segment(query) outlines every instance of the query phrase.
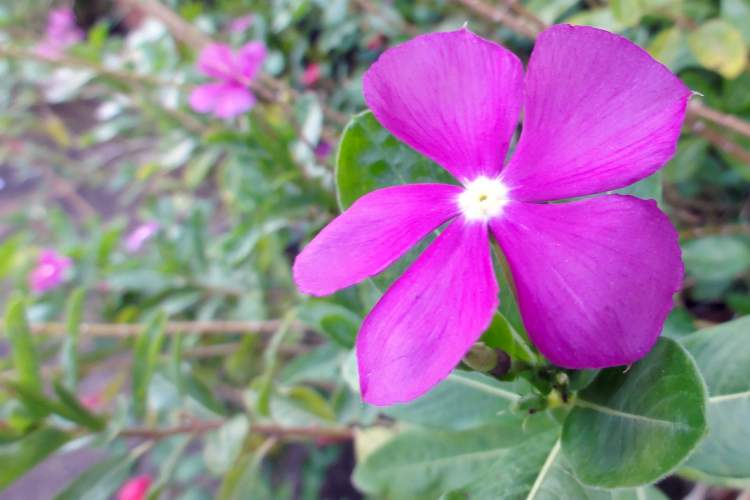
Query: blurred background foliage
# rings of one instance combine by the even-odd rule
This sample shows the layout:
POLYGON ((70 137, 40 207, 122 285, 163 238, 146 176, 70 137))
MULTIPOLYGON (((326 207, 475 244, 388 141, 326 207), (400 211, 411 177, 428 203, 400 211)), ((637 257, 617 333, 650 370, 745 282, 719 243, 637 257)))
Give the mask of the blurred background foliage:
MULTIPOLYGON (((127 478, 141 473, 151 478, 150 498, 359 498, 374 480, 360 470, 359 490, 349 481, 354 465, 402 427, 420 423, 462 431, 484 422, 475 415, 451 414, 450 398, 417 411, 394 409, 388 418, 359 402, 351 353, 354 337, 372 298, 351 289, 321 300, 300 296, 290 277, 291 262, 302 245, 339 211, 333 175, 337 144, 351 115, 364 109, 360 85, 363 71, 387 48, 422 32, 468 27, 528 58, 536 33, 556 22, 595 25, 627 36, 673 70, 695 93, 676 157, 661 172, 631 190, 658 199, 679 229, 688 279, 665 329, 673 338, 750 313, 750 69, 750 0, 446 0, 424 1, 328 0, 214 1, 82 0, 70 5, 41 0, 0 1, 0 274, 5 336, 0 363, 0 486, 3 498, 110 498, 127 478), (197 54, 212 39, 237 46, 255 39, 269 48, 262 75, 253 86, 260 103, 250 113, 226 122, 195 113, 186 105, 190 89, 205 80, 194 67, 197 54), (85 38, 52 59, 37 52, 50 8, 72 6, 85 38), (53 249, 72 260, 60 285, 42 292, 31 289, 29 278, 43 249, 53 249), (150 221, 159 225, 136 249, 126 243, 133 230, 150 221)), ((386 161, 415 162, 408 156, 401 159, 373 157, 368 170, 379 177, 386 161)), ((677 499, 692 486, 675 480, 664 487, 677 499)), ((698 484, 705 495, 732 499, 730 491, 698 484)))

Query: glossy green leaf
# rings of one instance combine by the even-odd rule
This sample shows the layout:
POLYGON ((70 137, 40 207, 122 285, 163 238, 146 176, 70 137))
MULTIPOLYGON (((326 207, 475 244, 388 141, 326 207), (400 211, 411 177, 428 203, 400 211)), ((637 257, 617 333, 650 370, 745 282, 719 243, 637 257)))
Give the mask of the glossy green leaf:
POLYGON ((501 382, 491 377, 480 373, 455 370, 449 377, 423 396, 409 403, 389 406, 382 409, 383 413, 404 422, 445 430, 466 430, 496 422, 509 413, 522 394, 528 393, 529 387, 523 382, 501 382))
POLYGON ((748 55, 747 46, 740 31, 727 21, 720 19, 714 19, 707 22, 688 35, 688 45, 696 58, 704 67, 716 71, 724 77, 729 79, 736 78, 746 68, 748 55))
POLYGON ((162 313, 153 318, 146 326, 136 340, 133 352, 132 382, 133 400, 134 415, 141 416, 145 415, 148 396, 148 387, 157 365, 163 341, 166 324, 166 316, 162 313))
POLYGON ((4 490, 10 484, 27 472, 54 452, 69 440, 71 436, 60 430, 50 427, 41 427, 31 432, 18 440, 0 445, 0 491, 4 490))
POLYGON ((64 380, 65 385, 71 390, 75 391, 78 381, 78 346, 80 331, 80 324, 82 320, 85 297, 85 289, 79 287, 70 296, 66 305, 66 327, 67 335, 63 343, 60 356, 64 380))
POLYGON ((204 445, 203 452, 203 457, 206 465, 209 470, 218 476, 225 474, 234 464, 242 451, 246 437, 250 429, 250 424, 246 415, 238 415, 229 420, 218 429, 207 434, 204 445))
POLYGON ((442 432, 419 430, 405 432, 388 441, 358 464, 352 479, 360 489, 379 498, 403 499, 432 498, 438 497, 443 493, 458 490, 465 492, 471 498, 515 499, 524 497, 531 492, 557 442, 559 429, 545 415, 537 415, 526 422, 514 417, 506 417, 491 425, 460 432, 442 432))
POLYGON ((5 315, 5 328, 11 348, 11 354, 17 382, 28 388, 39 392, 43 391, 43 386, 37 353, 33 337, 27 322, 24 299, 20 296, 14 296, 9 301, 5 315))
POLYGON ((706 394, 705 385, 692 358, 676 341, 662 337, 653 349, 645 358, 626 369, 619 367, 601 371, 595 381, 579 394, 574 406, 564 423, 562 437, 562 449, 576 476, 583 482, 592 486, 612 488, 634 486, 651 483, 675 469, 699 443, 706 431, 706 394))
POLYGON ((744 239, 733 236, 708 236, 685 242, 682 246, 685 265, 687 273, 698 281, 707 282, 719 282, 728 281, 733 279, 750 268, 750 246, 744 239))
POLYGON ((684 465, 684 469, 696 471, 703 480, 718 484, 736 484, 740 482, 750 486, 750 379, 750 316, 696 332, 681 339, 683 344, 695 359, 708 387, 708 414, 709 434, 696 451, 684 465))
POLYGON ((537 357, 527 340, 520 334, 518 333, 514 327, 499 311, 493 318, 492 322, 483 335, 481 339, 485 344, 491 347, 502 350, 509 355, 511 359, 529 362, 536 361, 537 357))
POLYGON ((377 189, 398 184, 440 182, 455 183, 451 176, 440 167, 398 140, 379 124, 370 110, 353 116, 342 135, 337 159, 336 174, 337 195, 341 209, 348 208, 355 200, 367 193, 377 189))

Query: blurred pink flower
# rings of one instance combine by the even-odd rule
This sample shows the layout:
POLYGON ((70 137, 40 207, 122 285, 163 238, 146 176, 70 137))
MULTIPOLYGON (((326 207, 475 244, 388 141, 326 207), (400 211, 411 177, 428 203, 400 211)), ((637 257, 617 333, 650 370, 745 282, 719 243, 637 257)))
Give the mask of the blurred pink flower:
POLYGON ((38 44, 35 50, 38 55, 51 59, 59 57, 68 47, 81 41, 84 37, 84 33, 76 24, 75 14, 71 8, 67 7, 63 7, 50 11, 48 18, 45 36, 43 40, 38 44))
POLYGON ((147 497, 147 493, 152 483, 152 479, 150 475, 145 474, 130 478, 124 483, 118 491, 116 497, 117 500, 145 500, 147 497))
POLYGON ((329 142, 325 140, 321 140, 314 149, 314 153, 319 159, 324 160, 329 156, 332 151, 333 147, 329 142))
POLYGON ((302 75, 301 80, 304 86, 309 87, 313 86, 317 83, 320 78, 321 74, 321 69, 319 63, 309 63, 306 67, 302 75))
POLYGON ((250 27, 254 20, 254 14, 249 14, 244 16, 239 17, 231 21, 229 25, 229 31, 232 33, 242 33, 246 31, 250 27))
POLYGON ((101 393, 95 392, 97 393, 93 393, 80 396, 80 401, 82 405, 86 408, 91 411, 95 411, 99 409, 102 405, 103 401, 101 393))
POLYGON ((204 48, 197 63, 198 69, 204 74, 219 81, 201 85, 193 90, 190 97, 190 105, 193 110, 202 113, 211 113, 219 118, 229 119, 239 115, 251 109, 257 100, 249 88, 257 73, 260 69, 267 51, 261 42, 249 42, 235 53, 227 44, 212 43, 204 48))
POLYGON ((41 252, 38 258, 36 266, 31 272, 29 276, 29 285, 33 292, 42 293, 56 287, 63 281, 65 272, 72 266, 72 260, 52 249, 46 249, 41 252))
POLYGON ((135 228, 125 239, 125 248, 128 252, 133 253, 138 252, 143 247, 144 243, 154 236, 158 231, 160 227, 158 222, 153 221, 144 223, 135 228))

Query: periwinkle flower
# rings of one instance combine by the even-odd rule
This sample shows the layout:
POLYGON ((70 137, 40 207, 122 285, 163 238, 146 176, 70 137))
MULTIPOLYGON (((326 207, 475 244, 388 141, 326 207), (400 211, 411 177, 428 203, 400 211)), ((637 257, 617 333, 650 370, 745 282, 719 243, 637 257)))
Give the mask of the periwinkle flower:
POLYGON ((214 78, 218 82, 200 85, 193 90, 190 97, 190 104, 193 110, 202 113, 211 113, 219 118, 230 119, 248 111, 254 106, 256 99, 249 87, 260 69, 265 58, 266 52, 265 46, 259 42, 249 42, 235 53, 230 46, 218 43, 209 44, 202 50, 197 64, 200 71, 207 76, 214 78))
POLYGON ((624 187, 655 172, 674 154, 690 91, 666 68, 625 38, 594 28, 557 25, 539 36, 524 77, 521 63, 513 53, 464 29, 421 36, 385 52, 364 76, 364 98, 376 117, 391 133, 453 174, 461 185, 417 184, 386 187, 363 196, 324 229, 299 255, 294 266, 294 279, 303 292, 323 296, 379 273, 427 235, 445 224, 445 229, 392 285, 365 319, 356 343, 362 397, 369 403, 383 405, 415 399, 446 377, 488 326, 498 305, 498 288, 491 258, 490 235, 494 237, 507 260, 523 320, 532 342, 550 362, 572 369, 595 368, 629 364, 644 356, 654 345, 684 275, 676 231, 654 201, 613 194, 588 196, 624 187), (522 107, 524 111, 523 131, 511 159, 504 161, 522 107))
POLYGON ((228 28, 231 33, 243 33, 251 26, 254 21, 254 17, 253 13, 233 19, 230 23, 228 28))
POLYGON ((152 483, 152 479, 150 475, 144 474, 130 478, 121 486, 116 495, 116 500, 146 500, 148 491, 150 488, 152 483))
POLYGON ((45 37, 35 49, 37 54, 48 59, 53 59, 58 58, 69 47, 83 40, 84 36, 83 32, 78 28, 73 10, 67 6, 50 11, 48 18, 45 37))
POLYGON ((319 81, 321 74, 321 69, 319 63, 309 63, 305 68, 303 72, 301 77, 301 81, 305 87, 311 87, 315 85, 319 81))
POLYGON ((60 285, 64 280, 66 271, 73 265, 71 259, 63 255, 52 249, 45 249, 40 253, 35 266, 30 273, 28 279, 31 290, 36 293, 43 293, 60 285))
POLYGON ((128 234, 124 243, 125 249, 130 253, 135 253, 139 251, 147 241, 153 237, 158 231, 160 227, 159 223, 154 221, 141 224, 128 234))

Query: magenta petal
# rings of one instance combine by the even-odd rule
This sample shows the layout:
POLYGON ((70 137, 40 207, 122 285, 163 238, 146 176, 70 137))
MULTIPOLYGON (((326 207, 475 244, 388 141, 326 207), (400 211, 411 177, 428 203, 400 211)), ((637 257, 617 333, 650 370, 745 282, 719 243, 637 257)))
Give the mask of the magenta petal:
POLYGON ((235 71, 236 70, 234 56, 232 49, 229 45, 218 43, 210 43, 201 52, 197 64, 199 70, 204 74, 218 79, 225 80, 232 78, 235 71))
POLYGON ((254 96, 248 88, 237 84, 228 83, 221 86, 221 90, 217 98, 216 106, 213 111, 216 116, 223 119, 229 119, 244 113, 249 110, 254 106, 256 101, 254 96))
POLYGON ((240 49, 237 54, 236 61, 237 66, 236 70, 245 82, 253 79, 255 75, 262 65, 266 55, 266 48, 261 42, 249 42, 240 49))
POLYGON ((548 29, 538 38, 527 69, 523 132, 517 148, 503 175, 504 181, 514 191, 513 198, 525 201, 544 201, 587 195, 623 187, 650 175, 663 165, 675 152, 690 90, 664 66, 627 39, 595 28, 560 25, 548 29))
POLYGON ((570 203, 554 204, 513 203, 506 206, 503 217, 491 221, 491 228, 506 256, 514 279, 521 313, 532 341, 551 362, 567 368, 598 368, 632 363, 648 353, 657 339, 673 301, 673 294, 679 290, 683 275, 677 232, 655 203, 628 196, 610 195, 570 203))
POLYGON ((382 271, 428 234, 459 212, 456 199, 462 190, 456 186, 437 184, 412 184, 381 189, 367 194, 359 199, 348 209, 324 228, 303 250, 297 257, 293 269, 295 282, 302 292, 314 295, 326 295, 359 282, 382 271))
POLYGON ((488 326, 498 304, 498 288, 493 269, 487 227, 482 223, 467 223, 461 217, 450 224, 444 231, 388 290, 365 320, 359 333, 356 346, 362 396, 366 402, 377 405, 386 405, 409 401, 423 394, 447 376, 488 326))
POLYGON ((465 28, 454 32, 426 34, 386 51, 364 76, 363 87, 365 101, 381 124, 398 138, 444 167, 460 180, 470 180, 482 174, 490 176, 498 173, 502 167, 508 144, 516 125, 522 97, 522 66, 515 55, 501 46, 477 36, 465 28))
POLYGON ((205 84, 195 87, 191 93, 189 99, 190 107, 195 111, 201 113, 213 112, 225 86, 223 83, 212 83, 210 84, 205 84))

